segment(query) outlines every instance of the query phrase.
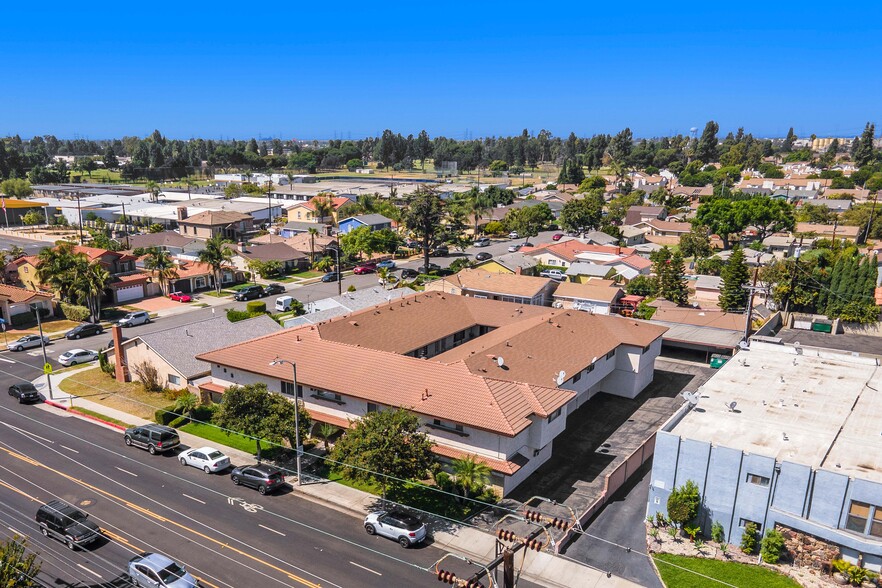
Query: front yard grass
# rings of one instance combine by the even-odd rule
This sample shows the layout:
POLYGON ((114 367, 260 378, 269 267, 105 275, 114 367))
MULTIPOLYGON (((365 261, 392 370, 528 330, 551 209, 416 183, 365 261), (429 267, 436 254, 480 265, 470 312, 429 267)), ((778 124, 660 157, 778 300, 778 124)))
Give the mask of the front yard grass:
POLYGON ((60 382, 59 386, 61 390, 69 394, 86 398, 90 401, 145 419, 153 421, 155 410, 172 404, 160 393, 151 393, 144 391, 143 386, 137 382, 119 382, 110 376, 101 371, 98 366, 69 376, 60 382))
POLYGON ((798 588, 799 584, 792 579, 770 569, 754 565, 661 553, 653 556, 664 584, 669 588, 703 588, 714 583, 708 577, 742 588, 750 588, 760 586, 764 588, 798 588))
POLYGON ((88 415, 104 421, 128 428, 135 426, 125 422, 102 414, 91 410, 79 407, 75 405, 72 408, 74 411, 88 415))
MULTIPOLYGON (((180 430, 207 440, 216 444, 229 447, 255 455, 257 450, 255 441, 249 437, 235 433, 228 434, 219 427, 208 424, 192 422, 181 427, 180 430)), ((263 450, 266 451, 269 446, 264 442, 263 450)))

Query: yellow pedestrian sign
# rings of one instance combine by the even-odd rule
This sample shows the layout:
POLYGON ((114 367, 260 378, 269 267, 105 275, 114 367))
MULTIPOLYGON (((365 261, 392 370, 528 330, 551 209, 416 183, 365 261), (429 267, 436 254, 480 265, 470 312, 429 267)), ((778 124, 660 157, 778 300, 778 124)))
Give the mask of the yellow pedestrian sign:
POLYGON ((52 373, 53 369, 51 364, 47 362, 47 363, 44 364, 43 369, 44 374, 48 375, 52 373))

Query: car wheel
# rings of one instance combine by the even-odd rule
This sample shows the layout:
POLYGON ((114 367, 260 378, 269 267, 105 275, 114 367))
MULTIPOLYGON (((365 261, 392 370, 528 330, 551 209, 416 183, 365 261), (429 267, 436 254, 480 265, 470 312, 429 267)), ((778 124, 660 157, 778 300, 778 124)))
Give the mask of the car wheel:
POLYGON ((72 361, 70 362, 68 367, 77 365, 77 362, 76 361, 72 361))
POLYGON ((238 476, 232 476, 232 481, 236 486, 240 485, 240 480, 238 476))
POLYGON ((98 329, 96 333, 98 335, 102 335, 104 331, 102 330, 104 329, 98 329))
POLYGON ((124 441, 127 446, 131 446, 132 444, 132 440, 130 436, 128 435, 127 434, 124 438, 124 441))
POLYGON ((262 495, 265 495, 267 491, 265 486, 264 485, 260 485, 258 488, 258 492, 262 495))
POLYGON ((156 449, 152 444, 148 446, 148 451, 151 455, 155 455, 156 453, 156 449))
POLYGON ((49 536, 49 532, 47 528, 41 526, 41 530, 40 528, 42 534, 47 537, 49 536))
POLYGON ((69 549, 73 551, 74 550, 76 550, 76 546, 73 541, 72 539, 67 539, 66 544, 69 549))
POLYGON ((23 347, 20 345, 13 349, 18 352, 19 352, 23 351, 23 347))
POLYGON ((186 460, 186 459, 182 457, 180 460, 181 465, 185 466, 187 465, 186 460))
POLYGON ((76 340, 80 339, 80 335, 79 334, 75 334, 73 338, 76 340))
POLYGON ((138 582, 137 578, 131 577, 131 581, 134 587, 140 587, 139 580, 138 582))
POLYGON ((398 542, 403 548, 408 548, 410 547, 410 543, 407 537, 403 536, 399 537, 398 542))
POLYGON ((24 398, 20 396, 18 399, 19 404, 25 403, 24 402, 24 398))
POLYGON ((376 531, 375 527, 371 524, 366 524, 365 527, 365 531, 366 531, 368 535, 375 535, 376 531))
POLYGON ((204 466, 204 468, 203 469, 206 474, 210 474, 211 472, 209 466, 204 466))

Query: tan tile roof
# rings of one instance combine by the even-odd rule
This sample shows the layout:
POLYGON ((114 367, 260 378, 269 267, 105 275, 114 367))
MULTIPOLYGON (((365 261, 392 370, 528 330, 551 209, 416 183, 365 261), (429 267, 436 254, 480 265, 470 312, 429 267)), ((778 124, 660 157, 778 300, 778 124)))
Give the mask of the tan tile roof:
POLYGON ((250 215, 232 211, 220 211, 208 210, 191 216, 179 222, 179 224, 186 224, 208 226, 228 225, 232 223, 238 222, 252 218, 250 215))
POLYGON ((521 249, 521 252, 528 255, 538 255, 544 253, 550 253, 567 261, 572 262, 576 260, 579 253, 589 252, 600 253, 605 253, 613 255, 628 255, 636 253, 635 249, 628 247, 608 246, 583 243, 575 239, 533 247, 526 247, 521 249))
POLYGON ((611 265, 621 263, 638 270, 649 268, 652 266, 652 261, 635 254, 615 260, 614 259, 602 265, 611 265))
POLYGON ((50 298, 53 296, 48 293, 44 293, 8 285, 0 284, 0 296, 7 297, 11 303, 19 303, 26 302, 36 297, 45 298, 50 298))
POLYGON ((606 284, 598 284, 594 281, 590 281, 585 283, 569 282, 562 282, 558 287, 554 294, 555 298, 559 297, 589 300, 603 301, 611 304, 617 297, 621 295, 622 290, 617 287, 611 287, 606 284))
POLYGON ((800 233, 815 233, 822 237, 832 237, 834 231, 837 236, 842 238, 849 237, 856 238, 861 228, 862 227, 844 225, 840 224, 836 226, 825 224, 817 224, 805 222, 796 223, 795 232, 800 233))
POLYGON ((679 232, 686 233, 690 232, 692 227, 691 223, 662 220, 653 219, 639 223, 636 225, 645 224, 651 226, 657 230, 669 232, 679 232))
POLYGON ((551 281, 550 279, 507 273, 494 273, 478 268, 467 268, 452 276, 433 282, 439 287, 443 287, 443 281, 449 282, 460 288, 472 291, 500 294, 530 298, 540 293, 551 281))

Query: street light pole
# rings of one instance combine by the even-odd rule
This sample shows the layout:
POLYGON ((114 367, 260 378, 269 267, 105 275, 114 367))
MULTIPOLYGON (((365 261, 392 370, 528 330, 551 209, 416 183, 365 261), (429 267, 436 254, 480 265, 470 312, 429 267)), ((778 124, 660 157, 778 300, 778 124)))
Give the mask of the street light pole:
POLYGON ((301 470, 301 464, 302 446, 300 440, 299 413, 300 405, 297 382, 297 378, 296 363, 293 361, 277 358, 269 363, 271 366, 285 364, 289 364, 292 368, 293 384, 295 400, 295 443, 296 461, 297 483, 298 486, 302 485, 301 470))
POLYGON ((329 247, 328 249, 332 250, 335 254, 336 260, 337 277, 338 289, 338 296, 342 294, 342 269, 340 265, 340 252, 338 247, 329 247))
POLYGON ((29 306, 36 314, 41 345, 44 362, 44 372, 46 375, 47 384, 49 395, 49 399, 53 400, 53 395, 50 372, 45 370, 45 366, 49 363, 46 351, 46 347, 42 327, 40 313, 40 307, 34 303, 29 306))

